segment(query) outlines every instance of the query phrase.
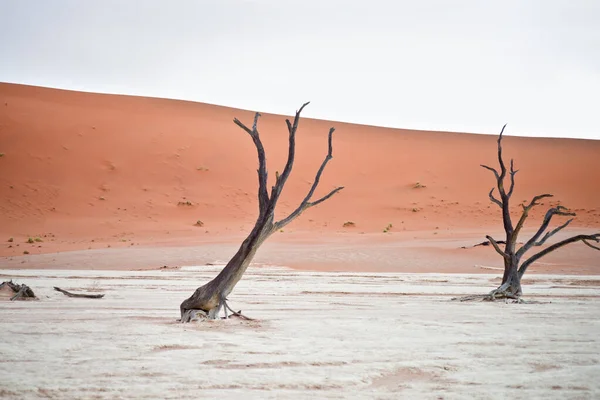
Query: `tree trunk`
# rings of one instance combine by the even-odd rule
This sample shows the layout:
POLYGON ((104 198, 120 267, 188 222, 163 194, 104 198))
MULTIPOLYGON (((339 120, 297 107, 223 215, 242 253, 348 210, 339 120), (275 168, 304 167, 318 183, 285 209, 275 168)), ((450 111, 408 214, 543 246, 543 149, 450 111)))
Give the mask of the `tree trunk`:
POLYGON ((505 270, 503 278, 502 283, 496 290, 491 293, 494 297, 517 297, 521 296, 522 292, 519 274, 518 271, 518 260, 512 256, 511 260, 505 261, 505 270))
MULTIPOLYGON (((516 244, 517 236, 515 235, 516 231, 512 227, 512 223, 510 222, 507 224, 510 230, 506 234, 506 243, 504 253, 506 255, 504 258, 504 272, 501 285, 494 291, 499 295, 503 295, 511 297, 514 296, 520 296, 522 292, 521 289, 520 279, 518 271, 519 263, 519 259, 516 253, 516 244)), ((508 204, 508 200, 502 204, 508 204)))
POLYGON ((222 308, 227 306, 225 302, 229 294, 242 277, 248 267, 261 244, 273 233, 272 219, 257 226, 243 242, 238 250, 225 267, 215 278, 206 284, 200 287, 187 299, 180 304, 181 322, 189 322, 195 315, 188 310, 201 310, 205 312, 207 317, 211 319, 217 318, 222 308))

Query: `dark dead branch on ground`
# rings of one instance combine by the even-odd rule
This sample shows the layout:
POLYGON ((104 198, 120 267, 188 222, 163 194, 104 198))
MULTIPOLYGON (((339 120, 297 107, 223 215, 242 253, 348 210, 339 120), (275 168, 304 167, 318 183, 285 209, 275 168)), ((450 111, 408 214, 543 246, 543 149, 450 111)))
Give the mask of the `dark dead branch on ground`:
POLYGON ((78 294, 67 291, 57 287, 54 287, 54 290, 60 292, 69 297, 78 298, 101 299, 106 295, 102 294, 78 294))

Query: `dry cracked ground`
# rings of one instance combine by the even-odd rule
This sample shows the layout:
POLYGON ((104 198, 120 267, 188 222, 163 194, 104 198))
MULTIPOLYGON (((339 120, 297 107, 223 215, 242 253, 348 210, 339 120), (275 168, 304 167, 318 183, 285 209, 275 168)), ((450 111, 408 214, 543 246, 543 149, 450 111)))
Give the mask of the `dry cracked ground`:
POLYGON ((600 281, 597 277, 540 275, 525 279, 526 296, 533 304, 465 303, 449 301, 454 296, 486 292, 499 283, 496 275, 302 272, 278 267, 252 267, 229 298, 232 306, 257 320, 219 320, 185 325, 177 323, 179 304, 197 287, 215 275, 219 265, 150 271, 98 271, 2 270, 0 281, 10 279, 27 284, 40 296, 40 301, 0 302, 0 397, 8 399, 110 399, 121 398, 154 399, 218 398, 223 399, 275 398, 480 399, 591 399, 600 397, 600 281), (72 291, 107 294, 102 300, 69 298, 53 290, 53 285, 72 291))

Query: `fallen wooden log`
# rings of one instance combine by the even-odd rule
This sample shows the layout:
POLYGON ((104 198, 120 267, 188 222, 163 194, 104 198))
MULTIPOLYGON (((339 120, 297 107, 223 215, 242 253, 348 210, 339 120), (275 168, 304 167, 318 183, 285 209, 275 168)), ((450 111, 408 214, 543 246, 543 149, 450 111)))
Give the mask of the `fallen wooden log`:
POLYGON ((80 298, 100 299, 104 297, 104 294, 80 294, 72 293, 70 292, 57 287, 54 287, 55 290, 60 292, 64 294, 69 297, 80 298))

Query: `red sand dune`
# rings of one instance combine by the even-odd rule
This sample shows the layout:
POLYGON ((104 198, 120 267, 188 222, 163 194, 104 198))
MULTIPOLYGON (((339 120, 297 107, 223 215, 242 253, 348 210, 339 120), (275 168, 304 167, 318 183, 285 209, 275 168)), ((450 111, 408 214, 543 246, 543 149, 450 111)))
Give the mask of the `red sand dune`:
MULTIPOLYGON (((248 135, 232 123, 234 117, 251 124, 253 112, 199 103, 150 98, 96 94, 0 83, 0 202, 0 224, 1 256, 20 255, 24 249, 5 242, 12 236, 15 243, 22 243, 29 237, 40 236, 44 241, 30 251, 37 253, 69 249, 136 243, 189 243, 237 238, 249 231, 257 215, 256 152, 248 135), (201 219, 203 227, 194 226, 201 219)), ((478 166, 483 163, 496 166, 496 136, 471 134, 390 129, 317 120, 302 119, 298 133, 296 163, 278 209, 280 217, 294 208, 305 194, 326 152, 328 127, 335 126, 334 157, 325 172, 317 197, 340 184, 346 188, 332 199, 308 211, 278 236, 281 241, 290 232, 320 235, 379 233, 391 222, 394 231, 437 231, 449 234, 464 229, 500 231, 499 211, 486 197, 495 182, 491 173, 478 166), (355 227, 343 228, 345 221, 355 222, 355 227), (417 182, 425 187, 415 188, 417 182)), ((515 212, 519 202, 541 193, 554 193, 554 199, 578 212, 574 227, 600 227, 600 141, 587 140, 505 137, 505 156, 514 158, 518 174, 514 200, 515 212)), ((258 126, 266 148, 270 178, 283 168, 287 151, 287 133, 283 116, 263 114, 258 126)), ((544 206, 531 218, 538 221, 544 206)))

